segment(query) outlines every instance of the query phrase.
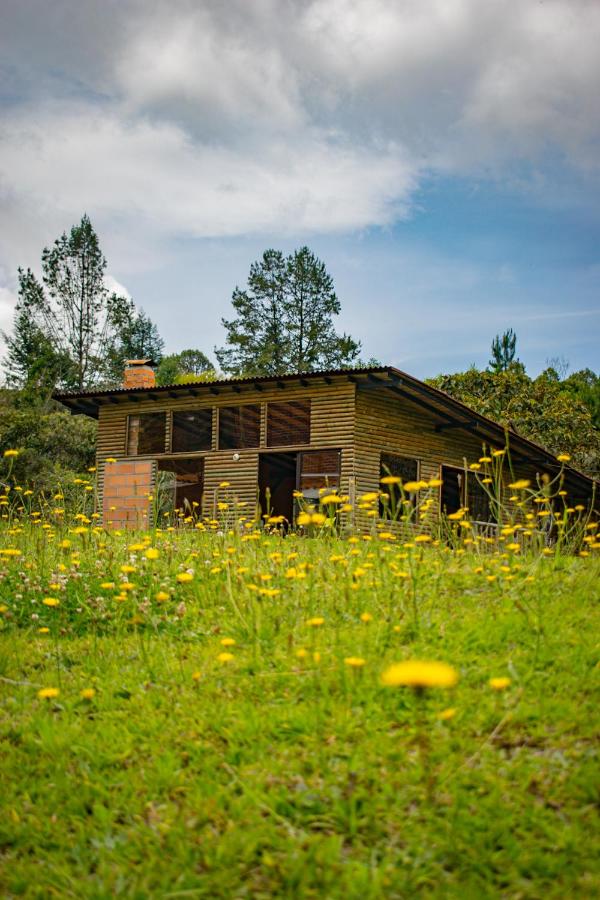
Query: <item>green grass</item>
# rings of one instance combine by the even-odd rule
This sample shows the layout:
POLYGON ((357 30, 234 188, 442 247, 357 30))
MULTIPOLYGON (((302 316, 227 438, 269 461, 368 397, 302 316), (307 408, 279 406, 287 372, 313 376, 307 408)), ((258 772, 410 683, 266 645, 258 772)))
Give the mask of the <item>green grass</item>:
POLYGON ((160 558, 149 562, 131 536, 71 535, 69 548, 28 528, 5 536, 5 544, 23 551, 0 564, 0 595, 4 610, 0 635, 2 799, 0 884, 5 897, 271 897, 366 898, 413 897, 592 897, 600 894, 598 823, 599 559, 481 554, 383 542, 263 537, 243 542, 235 534, 165 533, 151 536, 160 558), (388 664, 409 658, 444 660, 461 675, 455 688, 418 694, 409 688, 383 688, 379 677, 388 664), (100 584, 128 577, 134 586, 122 601, 100 584), (57 699, 40 700, 36 693, 47 686, 61 689, 57 699), (490 677, 510 677, 506 690, 491 690, 490 677), (176 583, 176 573, 190 569, 195 577, 187 584, 176 583), (364 668, 352 669, 343 661, 349 656, 365 659, 364 668), (61 600, 53 609, 40 602, 48 595, 61 600), (81 699, 80 690, 95 687, 93 700, 81 699), (310 617, 324 617, 322 626, 307 626, 310 617), (451 719, 438 718, 447 707, 457 710, 451 719), (123 575, 119 567, 130 562, 136 571, 123 575), (219 662, 221 652, 232 652, 233 661, 219 662), (224 636, 237 642, 224 649, 224 636))

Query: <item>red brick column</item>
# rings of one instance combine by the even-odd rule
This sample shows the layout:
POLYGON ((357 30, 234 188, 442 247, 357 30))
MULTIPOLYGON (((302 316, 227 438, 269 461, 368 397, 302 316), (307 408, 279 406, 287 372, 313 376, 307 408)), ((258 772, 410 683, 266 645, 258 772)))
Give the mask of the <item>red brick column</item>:
POLYGON ((149 527, 151 504, 147 497, 153 490, 155 463, 151 460, 120 460, 113 463, 106 463, 104 471, 103 498, 103 523, 106 527, 132 529, 149 527))

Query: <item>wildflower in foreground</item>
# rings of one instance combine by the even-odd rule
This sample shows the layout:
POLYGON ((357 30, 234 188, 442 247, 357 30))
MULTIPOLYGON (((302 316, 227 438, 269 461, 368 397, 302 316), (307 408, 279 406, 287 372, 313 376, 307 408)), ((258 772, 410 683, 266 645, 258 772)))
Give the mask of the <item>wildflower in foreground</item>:
POLYGON ((188 583, 192 581, 193 577, 192 573, 188 572, 181 572, 176 575, 177 582, 182 583, 188 583))
POLYGON ((16 449, 6 449, 3 454, 4 458, 18 457, 17 456, 19 455, 20 451, 16 449))
POLYGON ((96 689, 89 687, 91 688, 85 688, 80 691, 80 695, 81 699, 88 701, 93 699, 96 694, 96 689))
POLYGON ((448 721, 455 716, 457 711, 456 708, 447 708, 439 713, 438 718, 442 721, 448 721))
POLYGON ((50 687, 51 688, 43 688, 38 691, 37 695, 39 699, 54 699, 58 697, 60 693, 59 689, 50 687))
POLYGON ((381 677, 381 683, 386 686, 406 686, 418 689, 438 687, 443 688, 453 687, 458 682, 458 674, 456 670, 444 662, 431 661, 408 660, 390 666, 384 671, 381 677))
POLYGON ((49 607, 54 607, 58 606, 60 602, 57 598, 50 597, 46 597, 42 600, 43 604, 49 607))
POLYGON ((232 653, 227 652, 223 652, 218 654, 217 658, 219 662, 223 663, 227 663, 233 661, 235 657, 232 653))
POLYGON ((235 645, 236 643, 235 639, 228 637, 224 637, 220 642, 223 647, 230 647, 235 645))
POLYGON ((324 618, 320 617, 314 617, 307 620, 306 624, 311 627, 318 627, 324 624, 324 618))
POLYGON ((511 683, 511 679, 508 677, 494 677, 489 680, 489 685, 492 689, 497 691, 501 691, 509 687, 511 683))
POLYGON ((352 668, 362 668, 366 664, 366 660, 362 658, 358 657, 348 657, 344 659, 344 664, 352 668))

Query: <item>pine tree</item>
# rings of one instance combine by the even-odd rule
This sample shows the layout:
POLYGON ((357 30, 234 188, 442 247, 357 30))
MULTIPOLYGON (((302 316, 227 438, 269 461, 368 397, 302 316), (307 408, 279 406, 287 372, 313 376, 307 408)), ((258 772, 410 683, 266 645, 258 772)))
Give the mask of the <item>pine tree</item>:
POLYGON ((340 304, 333 287, 333 282, 324 265, 306 246, 285 258, 280 251, 267 250, 260 261, 251 266, 246 290, 235 289, 232 300, 238 318, 222 321, 227 333, 227 346, 215 350, 219 363, 226 373, 240 375, 269 375, 287 372, 312 371, 319 368, 332 368, 347 365, 356 360, 361 346, 346 334, 337 335, 331 318, 340 313, 340 304))
POLYGON ((497 373, 508 370, 513 366, 519 364, 519 360, 515 358, 517 335, 510 329, 501 335, 496 335, 491 346, 492 357, 488 364, 491 371, 497 373))
POLYGON ((115 335, 112 345, 107 353, 106 368, 108 380, 112 382, 121 382, 126 361, 132 359, 151 359, 157 366, 163 358, 164 342, 160 335, 156 326, 143 310, 137 311, 133 302, 119 299, 111 303, 110 314, 115 335))
POLYGON ((10 387, 22 390, 30 399, 42 400, 50 394, 56 383, 66 376, 72 369, 72 364, 68 357, 56 351, 51 341, 36 321, 36 314, 44 301, 43 287, 39 283, 30 269, 19 269, 19 297, 15 310, 13 331, 11 335, 1 332, 7 348, 4 366, 7 383, 10 387))

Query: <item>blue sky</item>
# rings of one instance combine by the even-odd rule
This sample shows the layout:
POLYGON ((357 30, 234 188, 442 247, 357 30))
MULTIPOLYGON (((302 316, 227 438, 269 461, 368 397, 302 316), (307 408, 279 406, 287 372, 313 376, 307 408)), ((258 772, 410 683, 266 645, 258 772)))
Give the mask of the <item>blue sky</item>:
POLYGON ((557 357, 574 369, 597 366, 600 331, 600 92, 600 4, 583 0, 487 0, 392 0, 243 0, 104 3, 68 0, 5 0, 0 48, 0 327, 10 327, 18 265, 38 267, 41 249, 87 212, 99 233, 112 284, 123 287, 156 321, 170 351, 196 345, 208 353, 224 339, 220 318, 229 315, 232 289, 245 281, 250 264, 272 245, 287 251, 306 243, 323 259, 333 276, 343 308, 337 327, 363 340, 363 358, 374 357, 422 377, 486 364, 493 335, 511 326, 518 333, 518 354, 533 374, 557 357))

